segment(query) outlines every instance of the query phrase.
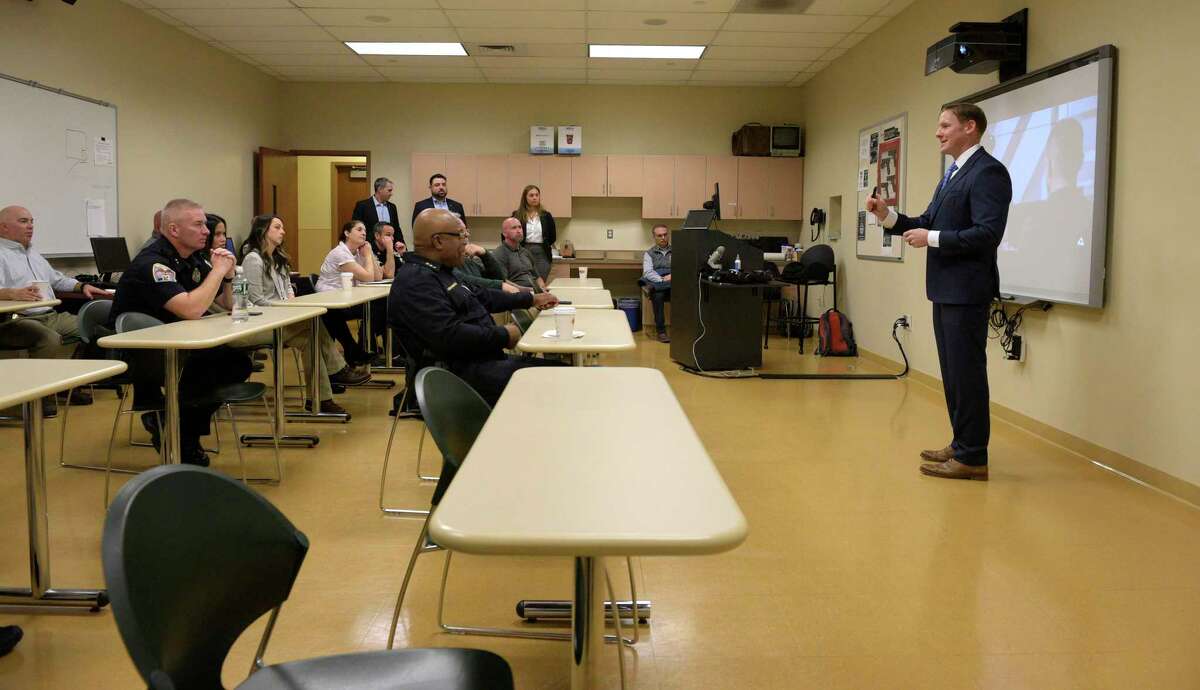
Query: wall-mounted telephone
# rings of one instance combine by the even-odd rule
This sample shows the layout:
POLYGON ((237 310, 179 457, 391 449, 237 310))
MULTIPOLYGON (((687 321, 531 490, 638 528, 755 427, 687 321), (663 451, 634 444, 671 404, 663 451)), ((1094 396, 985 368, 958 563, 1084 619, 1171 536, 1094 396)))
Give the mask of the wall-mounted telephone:
POLYGON ((812 229, 811 240, 815 242, 819 236, 822 227, 826 221, 826 212, 820 208, 813 208, 810 214, 809 222, 812 229))

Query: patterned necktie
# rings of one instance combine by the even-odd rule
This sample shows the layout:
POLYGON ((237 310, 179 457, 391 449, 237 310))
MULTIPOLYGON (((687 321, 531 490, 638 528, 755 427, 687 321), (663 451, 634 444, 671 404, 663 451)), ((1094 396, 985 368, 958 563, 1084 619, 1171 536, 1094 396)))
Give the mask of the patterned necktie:
POLYGON ((958 168, 956 161, 953 161, 947 170, 938 187, 935 194, 936 198, 946 186, 954 173, 958 168))

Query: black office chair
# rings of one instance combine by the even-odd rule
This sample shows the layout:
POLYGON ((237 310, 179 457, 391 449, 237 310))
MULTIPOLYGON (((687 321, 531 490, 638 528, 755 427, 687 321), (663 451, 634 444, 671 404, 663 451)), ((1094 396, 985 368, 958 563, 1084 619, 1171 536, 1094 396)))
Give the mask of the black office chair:
POLYGON ((271 612, 248 679, 236 687, 242 690, 408 689, 511 690, 514 686, 509 665, 493 652, 465 649, 420 649, 344 654, 264 666, 263 657, 283 602, 288 598, 309 546, 308 538, 263 497, 219 473, 190 465, 157 466, 125 484, 106 515, 102 541, 103 570, 117 627, 138 672, 152 690, 209 690, 220 687, 223 662, 240 634, 265 613, 271 612))
POLYGON ((803 355, 805 337, 819 322, 819 317, 810 317, 807 312, 809 286, 833 286, 833 308, 837 309, 837 279, 835 255, 831 247, 825 244, 818 244, 810 247, 801 254, 799 261, 787 265, 780 277, 782 281, 791 283, 803 288, 803 296, 800 316, 783 319, 788 325, 800 326, 799 351, 803 355))

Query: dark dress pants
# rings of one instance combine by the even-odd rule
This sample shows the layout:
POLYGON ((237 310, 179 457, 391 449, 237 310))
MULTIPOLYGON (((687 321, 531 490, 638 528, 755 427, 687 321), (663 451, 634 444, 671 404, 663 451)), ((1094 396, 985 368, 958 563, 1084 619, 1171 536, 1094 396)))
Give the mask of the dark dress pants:
POLYGON ((463 379, 475 389, 488 404, 494 407, 514 373, 522 368, 550 366, 566 366, 565 362, 532 357, 505 356, 501 358, 456 362, 450 366, 451 371, 463 379))
POLYGON ((986 354, 988 311, 989 305, 962 305, 933 303, 933 325, 948 412, 954 435, 951 445, 959 462, 968 465, 986 465, 988 460, 987 449, 990 436, 990 417, 986 354))
MULTIPOLYGON (((184 451, 199 447, 199 437, 210 434, 210 421, 218 406, 214 404, 198 405, 189 403, 216 386, 247 381, 252 371, 252 362, 246 352, 223 346, 215 348, 181 352, 183 367, 179 384, 180 406, 180 448, 184 451)), ((134 410, 164 409, 162 386, 164 378, 163 357, 161 351, 130 350, 125 352, 125 358, 134 374, 134 410)))
POLYGON ((342 309, 329 309, 321 318, 327 330, 334 339, 341 345, 345 359, 352 365, 357 365, 366 362, 369 358, 364 349, 355 338, 348 326, 348 320, 361 318, 362 311, 357 307, 342 309))
POLYGON ((658 333, 665 333, 665 303, 670 301, 671 289, 671 283, 665 281, 657 283, 648 283, 647 288, 652 306, 656 329, 658 333))

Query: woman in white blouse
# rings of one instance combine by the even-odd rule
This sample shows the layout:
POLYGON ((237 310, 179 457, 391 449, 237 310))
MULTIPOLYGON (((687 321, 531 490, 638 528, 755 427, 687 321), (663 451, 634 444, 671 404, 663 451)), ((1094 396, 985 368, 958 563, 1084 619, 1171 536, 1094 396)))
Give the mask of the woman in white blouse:
MULTIPOLYGON (((316 291, 336 291, 342 289, 341 273, 352 273, 354 284, 382 280, 383 272, 368 241, 365 225, 360 221, 350 221, 343 225, 341 232, 342 241, 329 252, 322 263, 315 287, 316 291)), ((347 359, 352 365, 367 364, 371 358, 364 347, 355 340, 347 324, 348 320, 361 318, 361 308, 329 310, 322 318, 331 335, 340 343, 347 359)), ((373 324, 376 330, 382 330, 385 324, 379 319, 379 324, 373 324)))
POLYGON ((511 215, 521 222, 524 234, 523 244, 532 255, 535 272, 547 283, 551 282, 549 277, 552 261, 552 249, 556 239, 556 227, 554 218, 551 213, 544 209, 541 204, 540 188, 535 185, 527 185, 523 191, 519 206, 511 215))
MULTIPOLYGON (((292 299, 294 294, 290 278, 290 261, 282 245, 285 234, 284 224, 278 216, 264 214, 253 218, 249 236, 244 245, 243 274, 247 281, 249 301, 254 305, 267 306, 274 301, 292 299)), ((327 331, 323 327, 319 329, 318 377, 320 393, 320 411, 324 413, 347 413, 342 407, 333 401, 332 384, 355 385, 369 379, 369 373, 365 367, 349 367, 335 346, 327 331)), ((305 322, 284 327, 284 341, 287 346, 306 350, 311 329, 309 323, 305 322)))

